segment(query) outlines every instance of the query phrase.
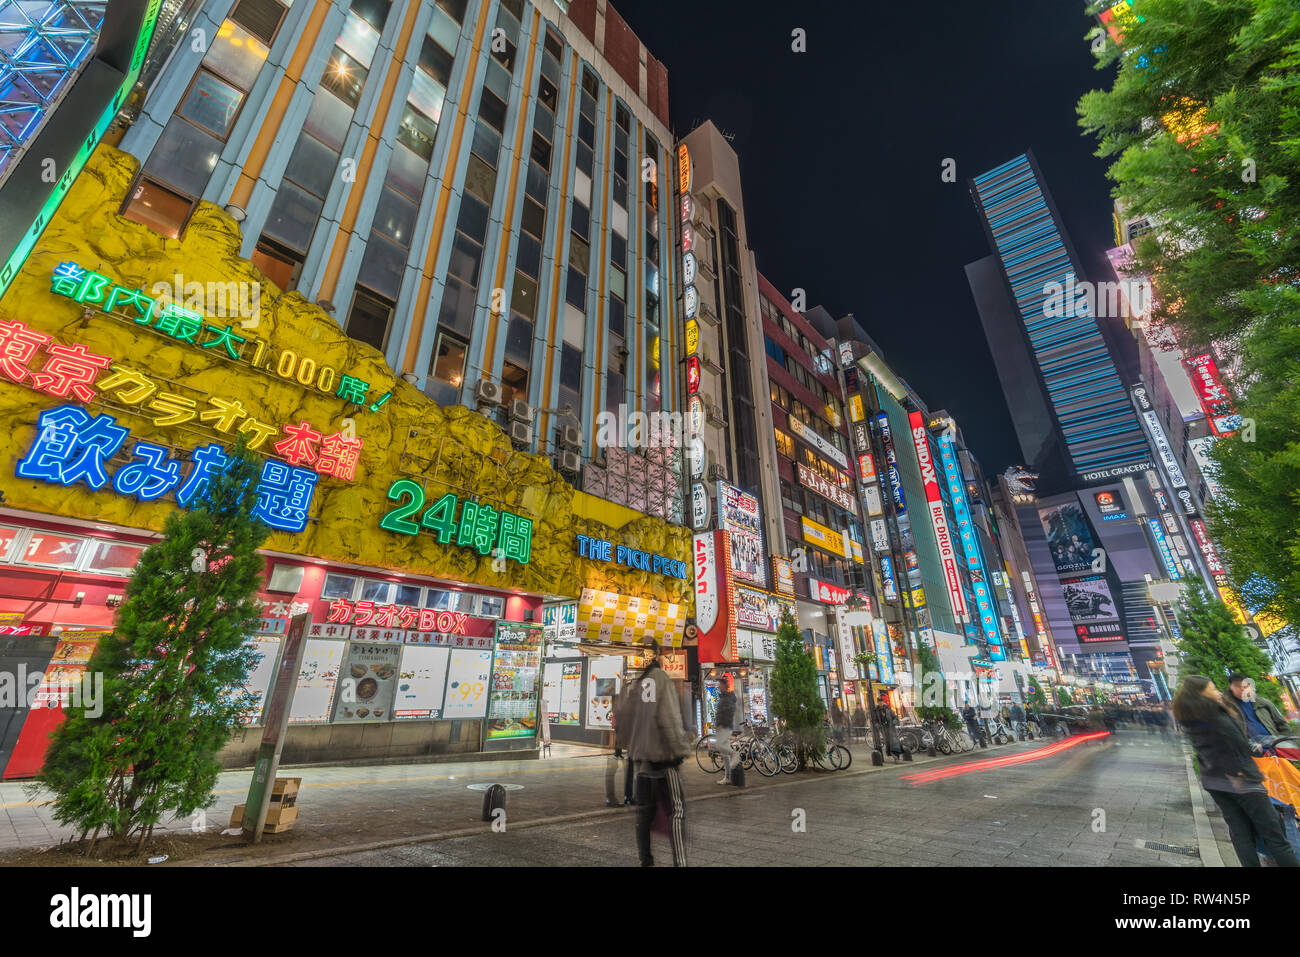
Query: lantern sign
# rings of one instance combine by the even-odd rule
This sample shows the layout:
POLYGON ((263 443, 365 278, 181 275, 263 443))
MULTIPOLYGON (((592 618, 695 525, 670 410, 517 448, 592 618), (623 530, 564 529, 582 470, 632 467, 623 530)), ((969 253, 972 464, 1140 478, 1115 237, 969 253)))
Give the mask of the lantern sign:
POLYGON ((686 287, 683 293, 683 298, 684 312, 687 319, 693 319, 697 313, 699 300, 698 293, 695 286, 691 285, 686 287))
POLYGON ((694 246, 695 233, 692 225, 685 222, 682 226, 682 247, 683 253, 692 251, 694 246))
POLYGON ((697 272, 697 261, 694 253, 689 251, 684 254, 682 259, 683 273, 683 283, 687 286, 692 286, 695 280, 697 272))
POLYGON ((692 487, 692 526, 695 531, 702 531, 709 526, 711 519, 711 505, 706 485, 697 481, 692 487))
POLYGON ((699 392, 701 380, 701 368, 699 360, 697 356, 690 356, 687 361, 687 377, 688 393, 693 396, 699 392))
MULTIPOLYGON (((691 193, 692 183, 692 167, 689 152, 684 142, 678 145, 677 153, 678 173, 678 190, 681 195, 687 196, 691 193)), ((687 208, 683 203, 683 214, 687 208)))
POLYGON ((691 396, 688 405, 688 414, 690 433, 692 436, 696 435, 701 431, 703 422, 703 403, 701 398, 698 394, 691 396))
POLYGON ((695 355, 698 350, 699 340, 700 334, 698 321, 694 319, 687 320, 685 328, 685 338, 687 355, 695 355))
POLYGON ((705 468, 706 453, 703 439, 699 436, 694 436, 691 440, 690 446, 691 466, 691 474, 693 479, 698 479, 703 475, 705 468))

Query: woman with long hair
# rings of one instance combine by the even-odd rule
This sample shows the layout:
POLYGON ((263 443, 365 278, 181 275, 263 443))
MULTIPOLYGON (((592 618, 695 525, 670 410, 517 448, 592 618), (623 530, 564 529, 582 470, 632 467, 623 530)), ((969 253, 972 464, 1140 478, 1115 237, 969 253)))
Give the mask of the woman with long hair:
POLYGON ((1190 674, 1182 682, 1173 702, 1173 715, 1189 737, 1197 755, 1202 786, 1209 791, 1227 823, 1234 848, 1243 867, 1261 867, 1256 845, 1264 847, 1279 866, 1300 867, 1300 862, 1287 841, 1263 783, 1264 778, 1254 761, 1242 719, 1237 709, 1224 703, 1220 692, 1208 677, 1190 674))

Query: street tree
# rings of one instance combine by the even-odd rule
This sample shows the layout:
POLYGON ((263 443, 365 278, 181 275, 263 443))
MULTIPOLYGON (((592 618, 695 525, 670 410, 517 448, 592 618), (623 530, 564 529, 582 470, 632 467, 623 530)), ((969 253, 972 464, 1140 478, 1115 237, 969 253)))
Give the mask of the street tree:
POLYGON ((772 711, 794 738, 800 769, 825 752, 827 741, 824 725, 825 706, 819 691, 815 659, 808 649, 795 621, 787 610, 783 614, 776 638, 776 655, 770 686, 772 711))
POLYGON ((1268 655, 1253 643, 1224 602, 1214 595, 1199 578, 1192 578, 1181 596, 1177 613, 1182 637, 1175 642, 1182 659, 1179 671, 1183 674, 1199 674, 1210 678, 1220 690, 1227 690, 1229 673, 1240 672, 1255 680, 1259 694, 1282 706, 1280 689, 1276 682, 1266 679, 1272 668, 1268 655))
POLYGON ((1213 347, 1230 370, 1244 427, 1232 437, 1220 437, 1211 454, 1223 492, 1207 509, 1222 556, 1246 605, 1294 621, 1300 620, 1300 458, 1300 328, 1293 319, 1300 311, 1300 174, 1300 17, 1292 0, 1143 0, 1119 26, 1121 38, 1098 44, 1098 67, 1115 72, 1111 89, 1087 93, 1078 104, 1082 127, 1099 140, 1097 155, 1113 160, 1108 172, 1129 215, 1146 216, 1155 228, 1135 239, 1135 272, 1150 275, 1156 296, 1149 322, 1169 327, 1189 355, 1213 347))
POLYGON ((125 843, 134 839, 137 852, 167 812, 184 817, 211 805, 219 765, 216 754, 229 739, 249 698, 242 688, 256 659, 247 639, 261 614, 257 597, 265 562, 257 552, 269 529, 254 519, 258 465, 241 440, 190 505, 167 516, 161 540, 145 550, 126 588, 113 632, 101 640, 87 667, 90 674, 103 675, 102 713, 92 717, 84 706, 69 708, 66 721, 55 731, 37 784, 53 792, 53 815, 60 824, 76 826, 92 850, 102 833, 125 843))
POLYGON ((918 659, 921 669, 921 704, 915 708, 919 720, 926 721, 935 720, 943 722, 949 729, 960 730, 961 724, 948 685, 941 672, 939 660, 934 652, 923 640, 917 644, 918 659))

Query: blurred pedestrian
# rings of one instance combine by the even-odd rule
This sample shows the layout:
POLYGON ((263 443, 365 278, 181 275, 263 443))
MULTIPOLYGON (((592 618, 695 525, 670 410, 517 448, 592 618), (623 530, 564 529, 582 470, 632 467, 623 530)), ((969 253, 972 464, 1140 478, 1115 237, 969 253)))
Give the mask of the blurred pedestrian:
POLYGON ((1289 729, 1285 718, 1281 711, 1270 700, 1258 696, 1256 682, 1241 672, 1234 672, 1228 676, 1231 699, 1228 703, 1235 705, 1243 717, 1248 735, 1254 740, 1286 734, 1289 729))
POLYGON ((611 715, 614 726, 614 750, 606 767, 606 806, 617 806, 615 779, 620 759, 624 767, 623 794, 622 805, 626 806, 633 803, 634 787, 634 771, 633 762, 626 756, 628 729, 631 720, 627 710, 632 687, 632 681, 624 681, 622 689, 617 699, 611 715))
POLYGON ((1262 845, 1280 867, 1300 867, 1300 862, 1287 840, 1263 782, 1265 777, 1255 763, 1240 712, 1228 702, 1209 678, 1197 674, 1185 677, 1174 700, 1174 715, 1190 739, 1197 756, 1202 786, 1209 791, 1227 823, 1234 848, 1243 867, 1260 867, 1257 844, 1262 845))
POLYGON ((641 867, 654 866, 649 834, 656 815, 661 810, 668 818, 674 866, 686 866, 684 791, 679 768, 692 749, 683 729, 676 688, 659 663, 659 645, 656 640, 653 654, 640 678, 634 683, 629 698, 627 740, 629 757, 636 762, 636 838, 641 867))
POLYGON ((738 756, 731 746, 731 738, 734 727, 737 701, 733 688, 735 679, 728 673, 723 675, 721 692, 719 696, 715 719, 714 736, 716 749, 720 754, 724 767, 723 777, 716 783, 721 784, 731 783, 733 766, 738 756))
POLYGON ((876 712, 877 721, 884 737, 884 750, 893 757, 895 764, 900 761, 903 750, 897 730, 899 720, 889 703, 886 693, 882 692, 879 697, 876 712))

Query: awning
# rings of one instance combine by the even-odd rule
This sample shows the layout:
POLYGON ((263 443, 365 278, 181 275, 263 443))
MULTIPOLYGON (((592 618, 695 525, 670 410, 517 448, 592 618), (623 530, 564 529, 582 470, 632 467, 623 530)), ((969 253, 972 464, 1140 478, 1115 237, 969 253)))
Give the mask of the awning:
POLYGON ((684 631, 688 608, 683 604, 584 588, 579 602, 577 614, 577 634, 580 641, 596 644, 611 643, 628 646, 647 646, 657 639, 664 647, 684 647, 684 631))

